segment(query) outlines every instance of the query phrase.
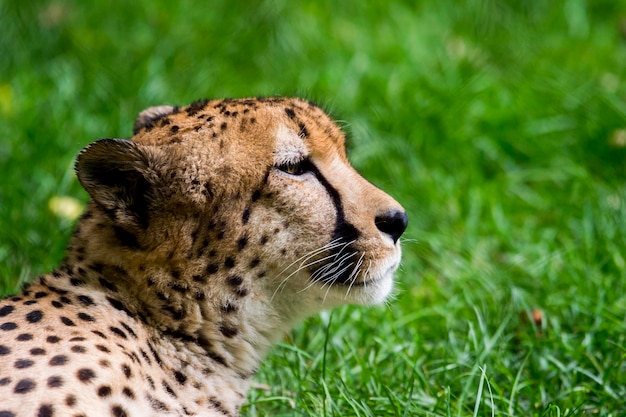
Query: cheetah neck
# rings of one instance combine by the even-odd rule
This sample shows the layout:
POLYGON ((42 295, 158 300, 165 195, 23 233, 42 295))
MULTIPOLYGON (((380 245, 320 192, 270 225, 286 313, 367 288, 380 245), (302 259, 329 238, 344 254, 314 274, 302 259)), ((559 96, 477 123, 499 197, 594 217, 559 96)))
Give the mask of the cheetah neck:
POLYGON ((203 357, 209 366, 231 371, 239 379, 246 379, 254 375, 269 349, 303 315, 296 305, 278 311, 274 305, 289 305, 289 302, 277 303, 269 298, 263 290, 252 284, 259 278, 230 264, 230 256, 218 255, 192 260, 173 252, 173 248, 163 247, 151 252, 138 254, 138 250, 120 246, 114 229, 108 230, 100 225, 98 242, 87 238, 94 228, 93 221, 79 226, 68 248, 68 255, 62 268, 69 276, 70 285, 89 285, 121 301, 125 309, 155 333, 155 340, 171 341, 176 349, 167 348, 169 354, 186 356, 192 353, 203 357), (101 246, 108 241, 117 243, 106 247, 101 246))

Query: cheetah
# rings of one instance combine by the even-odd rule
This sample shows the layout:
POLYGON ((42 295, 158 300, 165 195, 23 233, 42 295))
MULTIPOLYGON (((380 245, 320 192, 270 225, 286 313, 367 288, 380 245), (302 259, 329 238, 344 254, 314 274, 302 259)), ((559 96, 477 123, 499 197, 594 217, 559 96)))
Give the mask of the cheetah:
POLYGON ((158 106, 140 112, 130 140, 103 139, 90 144, 79 153, 75 166, 78 179, 91 198, 68 244, 65 258, 57 269, 24 286, 21 293, 0 301, 0 416, 238 416, 251 381, 268 349, 299 321, 319 311, 344 304, 370 305, 383 302, 393 289, 393 276, 401 259, 400 238, 407 226, 407 214, 398 202, 362 178, 348 163, 342 131, 320 107, 304 99, 276 98, 201 100, 184 107, 158 106))

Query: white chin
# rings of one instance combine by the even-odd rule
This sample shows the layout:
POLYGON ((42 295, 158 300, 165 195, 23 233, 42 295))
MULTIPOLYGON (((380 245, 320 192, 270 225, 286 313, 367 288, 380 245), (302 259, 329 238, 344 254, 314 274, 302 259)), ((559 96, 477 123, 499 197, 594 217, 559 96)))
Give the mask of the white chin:
POLYGON ((357 288, 353 288, 347 299, 348 302, 361 305, 370 305, 383 303, 389 296, 393 289, 393 273, 389 272, 382 277, 372 282, 371 282, 357 288))

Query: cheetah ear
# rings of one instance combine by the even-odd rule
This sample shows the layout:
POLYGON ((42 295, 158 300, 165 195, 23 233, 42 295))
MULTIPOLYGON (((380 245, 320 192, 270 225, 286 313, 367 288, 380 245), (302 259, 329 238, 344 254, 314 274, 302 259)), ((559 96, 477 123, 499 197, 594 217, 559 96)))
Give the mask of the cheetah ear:
POLYGON ((75 166, 76 173, 81 184, 97 204, 101 206, 108 215, 122 226, 131 227, 139 226, 145 229, 148 225, 150 205, 154 198, 155 187, 159 180, 159 164, 160 159, 158 149, 127 140, 115 139, 104 139, 95 142, 84 148, 78 156, 75 166))
POLYGON ((160 106, 150 107, 140 112, 134 124, 133 129, 133 134, 137 134, 142 128, 152 127, 154 123, 163 117, 173 113, 177 112, 178 108, 173 106, 167 105, 162 105, 160 106))

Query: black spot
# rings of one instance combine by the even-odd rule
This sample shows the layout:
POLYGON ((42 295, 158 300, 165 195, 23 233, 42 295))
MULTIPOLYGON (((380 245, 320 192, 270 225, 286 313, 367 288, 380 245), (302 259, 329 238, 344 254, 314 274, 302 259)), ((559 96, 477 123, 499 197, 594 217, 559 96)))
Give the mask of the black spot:
POLYGON ((208 274, 213 274, 219 271, 219 265, 214 263, 211 264, 207 265, 206 272, 208 274))
POLYGON ((77 371, 77 377, 81 382, 86 383, 90 382, 90 381, 96 377, 96 375, 94 371, 88 368, 82 368, 77 371))
POLYGON ((180 385, 184 385, 186 383, 187 379, 186 375, 179 371, 174 371, 174 376, 176 380, 180 385))
POLYGON ((164 381, 162 381, 162 386, 167 393, 174 398, 178 398, 176 394, 170 386, 164 381))
POLYGON ((28 341, 33 339, 33 338, 32 334, 24 333, 26 334, 21 334, 15 339, 18 341, 28 341))
POLYGON ((198 301, 204 301, 206 298, 206 294, 200 291, 196 291, 195 293, 194 291, 194 299, 198 301))
POLYGON ((0 379, 0 386, 4 386, 9 384, 11 382, 11 378, 7 377, 0 379))
POLYGON ((261 196, 261 190, 255 190, 252 195, 252 202, 256 202, 261 196))
POLYGON ((52 344, 57 343, 61 340, 59 337, 55 336, 48 336, 46 339, 47 342, 52 344))
POLYGON ((62 290, 58 288, 51 286, 47 287, 53 292, 57 294, 62 295, 68 294, 68 291, 64 290, 62 290))
POLYGON ((86 340, 86 338, 84 337, 79 336, 77 337, 73 337, 68 340, 71 342, 81 342, 86 340))
POLYGON ((260 242, 263 246, 264 245, 268 242, 269 239, 267 235, 263 235, 261 238, 260 242))
POLYGON ((127 398, 134 399, 135 397, 135 395, 133 391, 128 387, 124 387, 122 391, 123 395, 127 397, 127 398))
POLYGON ((110 351, 106 346, 102 345, 95 345, 96 348, 101 351, 105 353, 109 353, 110 351))
POLYGON ((49 364, 51 366, 61 366, 66 364, 69 360, 69 358, 65 355, 56 355, 50 359, 49 364))
POLYGON ((57 388, 62 386, 64 382, 61 376, 50 376, 47 381, 47 386, 51 388, 57 388))
POLYGON ((106 385, 101 385, 103 386, 98 387, 97 391, 97 395, 100 397, 107 397, 111 395, 112 391, 111 387, 106 385))
POLYGON ((219 329, 222 334, 227 338, 231 338, 237 335, 238 333, 238 329, 231 327, 223 325, 220 325, 219 329))
POLYGON ((76 298, 85 306, 88 306, 95 305, 95 304, 92 298, 86 295, 80 295, 76 298))
POLYGON ((233 258, 229 257, 227 257, 224 262, 224 266, 228 269, 229 269, 233 268, 235 264, 235 260, 233 258))
POLYGON ((62 316, 60 319, 63 324, 67 326, 75 326, 75 323, 70 319, 66 317, 62 316))
POLYGON ((127 413, 121 405, 115 405, 111 407, 112 416, 115 417, 127 417, 128 415, 127 413))
POLYGON ((255 258, 250 262, 249 266, 251 269, 254 268, 259 265, 261 259, 255 258))
POLYGON ((174 320, 180 320, 184 318, 186 314, 184 310, 182 309, 177 309, 172 306, 168 305, 163 307, 164 310, 167 311, 174 320))
POLYGON ((238 240, 237 245, 239 251, 243 250, 246 246, 248 241, 248 239, 245 235, 238 240))
POLYGON ((76 286, 81 286, 85 284, 85 281, 81 279, 75 278, 71 278, 70 281, 71 285, 76 286))
POLYGON ((64 304, 72 304, 72 302, 68 297, 62 296, 59 298, 59 302, 60 301, 64 304))
POLYGON ((150 365, 152 363, 151 360, 147 354, 143 349, 140 349, 140 352, 145 361, 150 365))
POLYGON ((18 369, 23 369, 31 367, 34 363, 32 360, 25 359, 22 359, 18 360, 14 363, 14 367, 18 369))
POLYGON ((223 131, 227 129, 227 124, 228 123, 224 122, 220 125, 220 129, 223 131))
POLYGON ((65 404, 70 407, 74 406, 76 403, 76 398, 74 395, 70 394, 66 396, 65 403, 65 404))
POLYGON ((108 328, 111 332, 124 339, 127 339, 127 335, 120 329, 116 327, 112 326, 108 328))
POLYGON ((235 287, 241 285, 243 282, 243 278, 237 275, 232 275, 227 278, 227 283, 232 286, 235 287))
POLYGON ((162 361, 160 357, 153 347, 152 344, 148 343, 149 350, 150 350, 155 360, 159 366, 162 366, 162 361))
POLYGON ((99 362, 99 365, 104 368, 108 368, 110 367, 110 363, 109 361, 105 359, 101 359, 99 362))
POLYGON ((115 235, 121 246, 125 247, 129 249, 137 250, 142 249, 139 242, 137 236, 130 232, 118 226, 114 226, 114 231, 115 235))
MULTIPOLYGON (((156 411, 165 411, 165 412, 169 411, 169 409, 166 404, 159 400, 149 395, 146 396, 146 397, 150 403, 151 407, 156 411)), ((154 389, 154 387, 151 388, 154 389)))
POLYGON ((37 301, 35 300, 28 300, 23 303, 25 305, 30 305, 37 304, 37 301))
POLYGON ((179 283, 175 282, 171 282, 167 285, 173 290, 180 293, 186 293, 188 289, 186 285, 184 284, 179 283))
POLYGON ((122 366, 121 367, 123 372, 127 379, 132 377, 132 372, 130 367, 126 364, 122 364, 122 366))
POLYGON ((101 332, 96 330, 92 331, 92 333, 104 339, 107 339, 107 336, 101 332))
POLYGON ((206 283, 206 278, 204 276, 200 275, 195 275, 192 277, 193 281, 201 283, 206 283))
POLYGON ((173 125, 170 129, 170 133, 174 134, 178 132, 179 130, 179 126, 175 125, 173 125))
POLYGON ((50 404, 45 404, 41 405, 38 411, 37 417, 52 417, 54 412, 53 406, 50 404))
POLYGON ((36 297, 37 299, 46 297, 48 294, 49 293, 45 292, 39 291, 41 292, 36 292, 34 295, 35 299, 36 297))
POLYGON ((31 312, 26 315, 26 320, 31 323, 35 323, 40 321, 42 319, 43 315, 42 311, 38 310, 36 310, 31 312))
POLYGON ((30 354, 34 356, 45 355, 46 351, 44 349, 40 348, 33 348, 29 350, 30 354))
POLYGON ((16 323, 12 322, 7 322, 0 325, 0 330, 7 331, 13 330, 17 328, 18 327, 16 323))
POLYGON ((207 351, 207 356, 213 360, 221 365, 226 367, 228 366, 226 361, 224 357, 212 351, 208 350, 207 351))
POLYGON ((118 291, 117 286, 103 278, 100 278, 99 281, 100 284, 105 288, 111 291, 116 292, 118 291))
POLYGON ((77 353, 84 353, 86 352, 86 348, 82 346, 78 345, 76 345, 71 347, 71 351, 77 353))
POLYGON ((120 322, 120 323, 124 328, 133 338, 137 339, 138 337, 132 328, 125 323, 124 322, 120 322))
POLYGON ((0 417, 15 417, 15 414, 13 412, 6 410, 0 410, 0 417))
POLYGON ((81 320, 89 322, 94 322, 95 320, 92 316, 85 313, 80 312, 77 316, 81 320))
POLYGON ((298 125, 300 130, 299 131, 298 136, 305 138, 309 137, 309 133, 305 125, 301 122, 299 122, 298 125))
POLYGON ((227 410, 223 408, 223 406, 220 401, 213 397, 211 397, 210 399, 209 397, 209 402, 211 405, 213 407, 219 412, 224 415, 230 415, 230 414, 227 410))
POLYGON ((51 305, 55 307, 56 308, 62 308, 63 306, 63 304, 61 302, 54 300, 52 302, 51 300, 51 305))
POLYGON ((107 296, 106 298, 112 306, 118 310, 123 311, 128 315, 131 317, 135 316, 134 315, 126 306, 125 304, 118 300, 114 298, 110 297, 107 296))
POLYGON ((246 208, 243 213, 242 216, 242 222, 244 225, 248 223, 250 215, 251 210, 249 209, 251 208, 246 208))
POLYGON ((11 349, 9 347, 2 345, 0 345, 0 355, 9 355, 7 354, 11 353, 11 349))
POLYGON ((248 290, 243 287, 239 287, 234 290, 235 294, 240 297, 244 297, 248 294, 248 290))
POLYGON ((294 119, 296 115, 295 114, 294 110, 291 108, 285 108, 285 112, 290 119, 294 119))
POLYGON ((18 382, 14 388, 14 393, 19 394, 25 394, 31 391, 36 387, 36 383, 31 379, 23 379, 18 382))

